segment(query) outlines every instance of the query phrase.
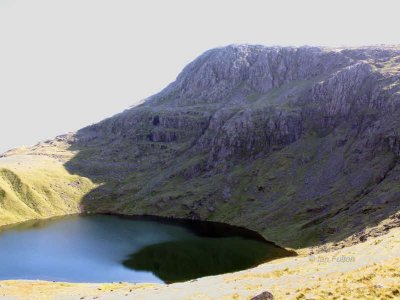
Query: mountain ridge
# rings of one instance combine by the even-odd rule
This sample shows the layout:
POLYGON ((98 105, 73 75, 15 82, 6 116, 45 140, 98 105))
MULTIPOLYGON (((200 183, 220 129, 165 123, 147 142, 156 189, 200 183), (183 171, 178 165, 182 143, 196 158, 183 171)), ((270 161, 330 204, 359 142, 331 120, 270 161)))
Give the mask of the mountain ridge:
MULTIPOLYGON (((327 243, 338 244, 349 239, 352 243, 364 239, 366 229, 382 225, 395 226, 399 209, 397 181, 400 175, 398 160, 400 153, 399 123, 397 117, 400 101, 400 49, 395 47, 371 47, 348 49, 309 47, 270 47, 246 45, 231 45, 226 47, 209 50, 184 68, 175 81, 159 93, 148 98, 144 103, 70 135, 60 137, 21 151, 20 155, 52 156, 72 175, 88 179, 94 189, 80 194, 82 210, 93 212, 114 212, 130 214, 150 214, 220 221, 248 227, 259 232, 268 239, 287 247, 297 248, 323 245, 327 243), (67 152, 68 159, 59 159, 58 153, 67 152)), ((377 234, 385 233, 384 229, 376 229, 377 234)))

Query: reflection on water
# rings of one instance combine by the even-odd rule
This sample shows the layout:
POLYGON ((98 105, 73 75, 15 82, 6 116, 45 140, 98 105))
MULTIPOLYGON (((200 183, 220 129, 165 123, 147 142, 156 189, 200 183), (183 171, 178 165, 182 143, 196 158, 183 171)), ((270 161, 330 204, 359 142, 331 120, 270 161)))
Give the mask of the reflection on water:
POLYGON ((207 275, 223 273, 243 269, 274 258, 290 255, 290 253, 269 243, 264 242, 252 232, 235 227, 215 223, 201 222, 177 221, 142 217, 134 218, 122 218, 114 216, 93 215, 89 216, 72 216, 43 221, 33 221, 3 228, 0 232, 0 279, 33 279, 78 282, 103 282, 118 281, 141 282, 175 282, 207 275))
POLYGON ((287 256, 293 254, 270 244, 254 240, 249 240, 238 237, 232 237, 228 238, 197 238, 175 241, 170 241, 148 246, 132 254, 128 260, 124 261, 124 265, 135 270, 150 271, 167 283, 189 280, 209 275, 213 275, 242 270, 261 263, 275 258, 287 256))

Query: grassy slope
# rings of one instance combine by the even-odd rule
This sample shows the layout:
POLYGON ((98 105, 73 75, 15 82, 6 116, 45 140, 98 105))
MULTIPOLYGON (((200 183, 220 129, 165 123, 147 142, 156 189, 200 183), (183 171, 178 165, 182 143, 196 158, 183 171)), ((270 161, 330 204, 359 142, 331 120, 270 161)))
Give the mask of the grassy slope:
POLYGON ((143 172, 132 176, 119 183, 115 188, 117 192, 114 198, 101 199, 102 190, 93 192, 92 200, 86 202, 88 210, 101 211, 106 210, 131 214, 149 214, 180 217, 190 217, 192 212, 202 219, 225 222, 250 228, 259 232, 266 238, 287 247, 298 248, 342 240, 363 229, 368 225, 375 226, 383 219, 389 217, 398 205, 397 198, 398 192, 397 177, 400 171, 398 166, 389 171, 393 160, 393 154, 384 151, 374 159, 363 162, 363 168, 352 164, 353 159, 362 159, 339 147, 335 148, 337 136, 329 136, 322 138, 309 136, 279 151, 249 161, 241 162, 221 173, 208 173, 190 178, 185 178, 185 171, 200 163, 204 157, 200 156, 191 157, 182 163, 176 161, 172 166, 156 174, 143 172), (346 165, 346 174, 334 172, 335 165, 346 165), (355 210, 353 217, 349 219, 347 212, 349 208, 355 210), (384 180, 377 183, 377 178, 388 171, 384 180), (358 197, 365 189, 369 189, 368 195, 358 197), (378 203, 376 199, 386 199, 384 203, 378 203), (150 192, 143 193, 143 187, 150 192), (229 196, 223 195, 226 190, 229 196))
MULTIPOLYGON (((42 155, 32 155, 32 153, 23 152, 12 156, 0 158, 0 226, 12 223, 33 219, 40 219, 60 215, 72 214, 80 212, 80 202, 83 196, 96 186, 88 179, 76 175, 72 175, 64 168, 60 157, 53 156, 48 153, 42 153, 42 155)), ((62 152, 66 155, 72 155, 67 152, 62 152)))

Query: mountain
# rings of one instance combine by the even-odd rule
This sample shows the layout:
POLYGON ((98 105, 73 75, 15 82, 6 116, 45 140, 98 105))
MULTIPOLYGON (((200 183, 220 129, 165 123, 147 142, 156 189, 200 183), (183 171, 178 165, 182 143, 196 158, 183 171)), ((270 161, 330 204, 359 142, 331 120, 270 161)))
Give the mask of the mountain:
POLYGON ((298 248, 326 245, 336 248, 366 240, 371 235, 379 235, 400 224, 400 163, 400 48, 387 46, 355 48, 285 47, 268 47, 257 45, 232 45, 209 50, 185 67, 176 80, 159 93, 150 97, 143 103, 101 122, 32 147, 5 152, 0 159, 0 224, 83 211, 129 214, 147 214, 218 221, 247 227, 260 233, 266 238, 286 247, 298 248))

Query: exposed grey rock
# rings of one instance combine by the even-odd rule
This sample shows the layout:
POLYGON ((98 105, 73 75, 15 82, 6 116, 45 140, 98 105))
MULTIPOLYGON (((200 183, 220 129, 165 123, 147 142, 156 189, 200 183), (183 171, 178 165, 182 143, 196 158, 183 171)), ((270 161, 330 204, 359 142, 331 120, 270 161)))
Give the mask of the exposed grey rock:
POLYGON ((250 299, 253 300, 273 300, 274 298, 273 296, 270 292, 266 291, 250 299))
POLYGON ((261 93, 265 93, 288 82, 300 79, 304 80, 333 71, 337 68, 348 65, 351 61, 347 56, 313 47, 291 48, 255 46, 251 45, 233 45, 226 47, 209 50, 187 66, 178 77, 177 80, 160 93, 150 98, 149 103, 165 103, 177 105, 192 105, 200 103, 215 103, 224 101, 239 87, 244 85, 250 90, 261 93))
MULTIPOLYGON (((93 193, 103 199, 109 209, 138 214, 146 213, 217 220, 250 227, 286 245, 294 246, 294 235, 302 246, 346 237, 367 226, 372 226, 400 209, 396 184, 400 178, 398 159, 400 154, 400 52, 397 48, 373 47, 346 49, 334 49, 311 47, 267 47, 256 45, 233 45, 226 47, 209 50, 187 66, 169 86, 140 105, 99 123, 80 130, 72 139, 71 148, 80 152, 75 158, 66 164, 68 169, 104 184, 93 193), (282 232, 288 235, 282 238, 282 232)), ((97 204, 88 200, 86 204, 92 211, 97 204)))

